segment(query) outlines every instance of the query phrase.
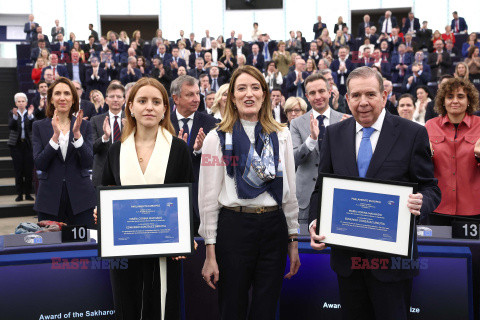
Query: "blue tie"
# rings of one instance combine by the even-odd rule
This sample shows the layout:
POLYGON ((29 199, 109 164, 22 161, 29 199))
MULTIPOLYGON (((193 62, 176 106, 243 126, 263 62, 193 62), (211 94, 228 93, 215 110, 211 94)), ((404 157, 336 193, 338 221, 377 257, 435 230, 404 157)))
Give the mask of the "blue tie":
POLYGON ((190 138, 190 134, 189 130, 188 123, 190 119, 188 118, 184 118, 180 120, 184 123, 183 126, 183 134, 187 133, 188 134, 187 141, 187 145, 189 144, 190 138))
POLYGON ((265 61, 266 61, 270 60, 268 54, 269 54, 268 50, 268 46, 265 42, 264 44, 264 53, 265 51, 264 55, 265 61))
POLYGON ((365 178, 369 164, 373 154, 372 149, 370 138, 371 134, 376 130, 370 127, 362 129, 363 133, 358 153, 357 162, 358 169, 360 177, 365 178))
POLYGON ((302 98, 304 97, 302 86, 302 83, 299 81, 297 85, 297 95, 295 96, 302 98))
POLYGON ((325 132, 325 127, 324 122, 325 116, 323 115, 319 115, 317 118, 317 119, 319 123, 319 131, 318 140, 319 152, 321 149, 321 147, 325 132))

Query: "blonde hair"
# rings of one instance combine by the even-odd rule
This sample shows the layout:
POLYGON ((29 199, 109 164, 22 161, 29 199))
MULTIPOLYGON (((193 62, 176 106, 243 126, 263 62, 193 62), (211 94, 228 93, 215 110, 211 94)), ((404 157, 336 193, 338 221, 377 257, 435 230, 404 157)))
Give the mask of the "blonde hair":
POLYGON ((255 78, 260 84, 265 97, 258 115, 258 120, 262 126, 264 133, 269 133, 280 131, 286 125, 279 124, 273 117, 271 109, 270 93, 264 77, 257 68, 247 65, 246 66, 240 67, 235 70, 230 81, 227 100, 225 108, 225 115, 219 125, 219 130, 226 132, 233 132, 233 128, 235 124, 239 119, 238 110, 234 103, 235 84, 239 76, 245 73, 255 78))
POLYGON ((307 105, 304 99, 297 97, 291 97, 287 99, 283 108, 285 113, 286 113, 291 109, 292 109, 298 104, 299 104, 304 114, 307 110, 307 105))
POLYGON ((454 76, 455 78, 459 78, 465 80, 469 80, 469 68, 466 62, 460 61, 462 62, 458 62, 457 66, 455 68, 454 76), (465 75, 463 76, 458 75, 458 67, 459 65, 463 65, 465 68, 465 75))
POLYGON ((227 84, 223 84, 216 93, 215 97, 214 102, 211 108, 212 113, 214 114, 220 110, 220 102, 224 93, 228 90, 229 86, 228 82, 227 84))

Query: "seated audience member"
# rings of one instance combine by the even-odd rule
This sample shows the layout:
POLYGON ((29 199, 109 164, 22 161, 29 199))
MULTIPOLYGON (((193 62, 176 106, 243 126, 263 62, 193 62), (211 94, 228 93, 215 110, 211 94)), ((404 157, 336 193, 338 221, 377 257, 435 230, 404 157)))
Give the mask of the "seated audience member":
POLYGON ((330 69, 337 74, 337 82, 336 84, 338 88, 341 95, 346 95, 346 81, 350 72, 354 70, 354 65, 348 57, 348 53, 349 49, 347 47, 343 47, 339 49, 338 58, 333 61, 330 66, 330 69))
POLYGON ((15 172, 15 187, 17 195, 15 202, 23 201, 23 195, 25 195, 25 200, 34 200, 31 195, 32 191, 33 158, 32 149, 32 125, 35 120, 34 115, 34 107, 32 104, 27 110, 28 98, 24 93, 18 93, 14 95, 15 107, 9 113, 9 117, 8 126, 10 131, 7 145, 9 146, 15 172))
POLYGON ((269 87, 270 92, 271 91, 275 88, 280 88, 283 83, 283 79, 282 74, 278 71, 276 67, 276 63, 273 61, 269 61, 267 65, 266 72, 265 70, 264 76, 269 87))
POLYGON ((235 46, 232 47, 232 52, 234 56, 238 59, 238 55, 243 54, 244 56, 248 56, 249 55, 249 51, 246 43, 244 43, 240 38, 236 40, 236 42, 235 46))
POLYGON ((83 89, 80 82, 76 80, 72 80, 72 82, 76 89, 77 93, 79 97, 79 110, 83 110, 83 119, 85 120, 89 120, 94 116, 97 114, 96 110, 93 104, 89 100, 83 99, 81 98, 83 94, 83 89))
POLYGON ((376 66, 375 67, 379 68, 383 78, 385 78, 389 80, 391 79, 391 65, 389 61, 385 59, 382 59, 382 53, 380 49, 375 49, 373 52, 373 56, 372 54, 373 59, 368 66, 372 67, 376 66))
POLYGON ((402 83, 407 72, 408 67, 412 62, 412 56, 405 51, 405 45, 401 43, 398 47, 397 53, 393 55, 391 64, 392 78, 392 83, 402 83))
POLYGON ((470 81, 469 74, 469 69, 467 63, 466 63, 462 61, 460 63, 459 61, 455 68, 454 77, 457 78, 465 80, 470 81))
POLYGON ((273 55, 272 59, 276 64, 278 69, 282 75, 282 76, 286 76, 287 75, 289 66, 292 61, 292 59, 290 54, 291 53, 285 50, 286 47, 285 42, 281 41, 278 44, 278 50, 273 53, 273 55))
POLYGON ((150 77, 155 79, 159 81, 164 87, 167 91, 167 92, 170 96, 170 87, 171 83, 173 80, 173 75, 171 70, 169 66, 163 64, 162 59, 158 57, 154 57, 152 61, 154 68, 151 70, 150 77))
POLYGON ((405 119, 418 123, 414 118, 415 107, 414 98, 411 94, 407 93, 401 95, 398 101, 398 105, 397 108, 399 116, 405 119))
POLYGON ((281 123, 287 123, 287 117, 285 113, 284 112, 283 107, 285 103, 285 97, 283 97, 281 90, 277 88, 276 88, 271 91, 271 96, 270 94, 271 100, 272 114, 274 119, 278 122, 281 123))
POLYGON ((430 92, 430 91, 426 85, 421 85, 416 88, 415 94, 416 92, 416 97, 414 117, 415 121, 420 124, 424 125, 426 121, 425 120, 425 116, 427 108, 428 103, 432 101, 432 96, 430 92))
POLYGON ((96 52, 101 50, 97 44, 95 44, 95 40, 94 36, 89 36, 88 41, 83 47, 84 52, 87 53, 89 58, 94 55, 96 55, 96 52))
POLYGON ((460 59, 460 52, 454 45, 451 40, 447 40, 445 44, 445 51, 449 54, 452 59, 454 58, 458 58, 457 61, 460 59))
POLYGON ((349 110, 344 96, 339 94, 338 88, 336 87, 333 74, 330 69, 322 69, 317 72, 324 77, 327 81, 331 89, 331 94, 328 102, 330 107, 334 110, 342 113, 346 113, 350 114, 350 110, 349 110))
POLYGON ((463 17, 459 17, 457 11, 454 11, 452 14, 454 19, 452 19, 451 24, 450 26, 454 33, 467 33, 468 31, 468 27, 466 22, 464 18, 463 17))
POLYGON ((406 52, 411 54, 412 55, 416 52, 418 51, 418 45, 416 41, 414 39, 411 33, 407 33, 405 36, 405 50, 406 52))
POLYGON ((216 91, 210 90, 206 92, 204 96, 205 96, 205 108, 204 112, 208 114, 213 116, 212 110, 211 109, 213 105, 215 98, 216 91))
POLYGON ((287 75, 286 80, 286 88, 288 97, 301 97, 299 98, 305 97, 304 79, 306 78, 306 74, 304 74, 305 70, 305 61, 300 58, 296 60, 295 69, 287 75))
POLYGON ((309 58, 308 60, 307 58, 305 70, 304 74, 307 76, 311 75, 311 74, 316 72, 317 70, 317 66, 315 60, 311 58, 309 58))
POLYGON ((236 58, 234 57, 230 48, 225 48, 224 53, 224 55, 220 58, 220 62, 226 67, 224 69, 227 74, 229 79, 234 70, 238 67, 236 58))
POLYGON ((402 92, 411 94, 413 95, 416 91, 416 89, 420 86, 427 85, 429 80, 426 75, 425 73, 420 72, 420 67, 419 65, 416 61, 411 68, 412 74, 405 77, 403 82, 402 85, 402 92))
POLYGON ((64 40, 64 35, 60 33, 60 34, 57 35, 57 42, 55 42, 52 46, 52 51, 56 51, 60 52, 58 56, 59 60, 62 62, 68 62, 69 58, 69 54, 71 49, 71 47, 68 42, 64 40))
POLYGON ((385 109, 389 112, 394 115, 398 115, 397 106, 398 103, 397 96, 393 91, 393 86, 392 82, 386 79, 385 78, 383 82, 384 88, 384 89, 387 93, 387 101, 385 105, 385 109))
POLYGON ((95 110, 95 115, 98 115, 103 113, 104 109, 108 109, 108 105, 106 105, 104 97, 101 91, 97 90, 92 90, 89 95, 90 101, 94 106, 95 110))
POLYGON ((204 73, 199 76, 200 100, 199 109, 201 111, 205 111, 205 101, 207 93, 212 90, 211 89, 208 74, 204 73))
POLYGON ((248 56, 247 61, 247 65, 250 65, 255 67, 261 72, 263 72, 265 60, 264 59, 263 54, 259 52, 259 47, 255 42, 251 47, 251 54, 248 56))
MULTIPOLYGON (((425 117, 425 122, 427 122, 429 120, 438 116, 438 114, 434 109, 435 104, 435 100, 433 100, 427 104, 427 107, 425 117)), ((449 74, 448 74, 441 76, 437 83, 437 92, 441 86, 442 85, 448 80, 454 78, 454 76, 449 74)))
POLYGON ((36 120, 40 120, 44 118, 45 118, 45 112, 47 105, 47 97, 48 85, 45 80, 40 80, 37 86, 37 93, 33 99, 32 100, 32 104, 34 107, 34 116, 36 120))
POLYGON ((314 60, 314 64, 317 65, 319 61, 322 57, 322 54, 318 49, 317 43, 312 41, 310 44, 309 49, 305 54, 303 58, 306 61, 308 61, 308 59, 312 59, 314 60))
POLYGON ((52 27, 51 32, 52 39, 56 39, 57 35, 60 33, 65 34, 65 32, 64 28, 60 26, 59 21, 57 18, 55 21, 55 25, 56 26, 52 27))
POLYGON ((55 54, 51 54, 50 57, 50 66, 45 67, 42 71, 42 78, 44 78, 44 74, 46 70, 51 69, 53 73, 53 80, 57 79, 59 77, 67 77, 68 79, 68 72, 66 67, 58 64, 59 60, 57 55, 55 54))
POLYGON ((202 50, 201 44, 197 43, 194 48, 194 49, 193 53, 192 51, 189 57, 189 65, 190 69, 195 69, 196 59, 205 57, 204 56, 204 54, 202 50))
MULTIPOLYGON (((414 63, 416 63, 419 67, 419 74, 424 76, 424 78, 428 81, 426 82, 430 81, 431 77, 431 69, 426 60, 425 57, 423 50, 420 50, 415 53, 414 59, 414 63)), ((407 77, 412 75, 412 70, 413 64, 409 66, 406 76, 408 76, 407 77)))
POLYGON ((91 58, 91 67, 86 70, 85 80, 86 84, 86 94, 89 95, 90 91, 95 89, 101 91, 102 93, 105 92, 105 88, 108 83, 108 75, 106 71, 100 67, 98 57, 91 58))
POLYGON ((289 128, 292 120, 300 116, 301 116, 307 112, 307 105, 304 99, 302 98, 295 97, 291 97, 286 100, 286 101, 283 107, 283 110, 286 115, 287 119, 287 123, 289 128))
POLYGON ((471 32, 468 39, 462 46, 462 55, 464 58, 468 57, 468 52, 469 48, 475 46, 480 48, 480 38, 479 40, 476 32, 471 32))
POLYGON ((445 28, 445 34, 444 32, 441 36, 444 41, 445 42, 451 39, 452 43, 455 43, 455 36, 453 32, 452 31, 451 26, 447 25, 445 28))
POLYGON ((435 30, 431 39, 432 49, 431 47, 432 51, 435 51, 435 48, 433 46, 435 45, 436 41, 441 40, 442 40, 443 43, 443 40, 441 34, 439 30, 435 30))
POLYGON ((169 64, 172 59, 172 55, 171 54, 167 52, 167 49, 164 43, 159 43, 155 51, 155 53, 152 57, 156 55, 158 55, 162 60, 164 65, 165 65, 169 64))
POLYGON ((113 80, 119 80, 120 66, 117 62, 116 64, 115 60, 112 58, 112 54, 109 48, 106 52, 105 50, 104 59, 105 60, 100 63, 100 68, 104 69, 107 74, 108 83, 109 83, 113 80))
MULTIPOLYGON (((36 42, 41 39, 42 39, 46 42, 46 46, 49 47, 50 47, 50 43, 49 39, 47 35, 43 34, 42 27, 40 26, 37 27, 37 32, 33 38, 32 47, 38 46, 36 42)), ((53 37, 52 42, 56 40, 53 37)))
POLYGON ((77 51, 72 51, 71 58, 71 63, 67 63, 67 70, 69 75, 69 79, 76 81, 77 81, 81 84, 84 85, 86 84, 85 79, 86 68, 84 64, 85 63, 80 62, 80 55, 77 51))
POLYGON ((143 49, 139 47, 138 46, 136 42, 132 42, 130 45, 129 49, 126 51, 128 52, 128 50, 132 49, 134 50, 136 56, 143 56, 143 49))
POLYGON ((219 68, 215 66, 214 66, 210 68, 208 73, 209 77, 211 91, 215 91, 216 92, 219 90, 220 86, 224 84, 226 81, 224 77, 220 75, 219 68))
POLYGON ((444 50, 444 44, 442 40, 438 40, 434 43, 435 47, 435 52, 429 54, 428 59, 428 63, 430 67, 432 72, 431 77, 431 81, 435 81, 443 75, 449 73, 452 63, 450 55, 444 50))
POLYGON ((430 49, 432 45, 431 42, 432 34, 432 30, 428 28, 428 22, 423 20, 422 25, 420 28, 416 33, 416 39, 419 46, 419 49, 430 49))
POLYGON ((237 68, 238 68, 242 67, 246 65, 246 59, 245 55, 242 54, 238 54, 237 57, 237 68))
POLYGON ((83 63, 87 62, 86 61, 86 57, 85 53, 81 47, 80 48, 80 43, 77 41, 75 41, 71 50, 70 56, 74 50, 79 53, 79 60, 83 63))
POLYGON ((176 76, 178 68, 181 66, 186 67, 186 61, 182 58, 180 56, 179 48, 175 47, 173 48, 172 49, 172 59, 170 63, 170 68, 172 71, 173 76, 176 76))
POLYGON ((38 213, 38 221, 47 220, 65 222, 70 225, 83 225, 93 229, 93 209, 96 204, 96 193, 91 180, 89 171, 93 163, 93 157, 92 144, 90 139, 91 131, 90 123, 82 119, 83 111, 79 109, 79 98, 72 82, 66 78, 60 77, 52 84, 48 90, 47 118, 33 123, 33 153, 36 170, 42 171, 38 174, 39 185, 34 210, 38 213), (72 115, 78 111, 78 118, 72 115))
POLYGON ((473 46, 475 47, 471 47, 468 51, 468 57, 464 60, 467 65, 469 69, 469 74, 471 81, 480 79, 480 48, 473 46))
POLYGON ((186 50, 186 46, 184 41, 179 41, 178 44, 178 48, 179 52, 178 53, 180 58, 182 58, 186 63, 189 62, 190 52, 187 48, 186 50))
POLYGON ((361 57, 360 55, 359 58, 360 63, 357 63, 357 67, 365 66, 369 66, 373 61, 374 60, 372 56, 371 57, 372 50, 370 46, 365 46, 362 51, 361 57))
POLYGON ((142 75, 142 77, 149 76, 147 75, 151 72, 150 71, 147 65, 145 58, 142 56, 138 56, 137 59, 137 67, 140 71, 142 75))
POLYGON ((441 203, 430 216, 430 224, 439 225, 449 225, 454 221, 466 217, 480 219, 480 201, 478 201, 478 190, 480 190, 480 118, 472 114, 479 109, 479 95, 478 91, 471 82, 456 78, 448 80, 440 87, 435 100, 435 109, 440 116, 427 122, 426 126, 431 144, 435 173, 442 195, 441 203), (448 215, 449 217, 441 216, 437 214, 448 215))
POLYGON ((397 51, 399 45, 403 43, 404 43, 403 38, 399 33, 399 29, 397 28, 392 28, 392 31, 389 37, 388 38, 389 43, 392 51, 397 51))
POLYGON ((39 58, 35 63, 35 65, 33 69, 32 70, 31 77, 34 83, 34 84, 38 84, 41 79, 42 69, 46 67, 46 63, 44 59, 43 58, 39 58))
POLYGON ((108 106, 108 111, 93 117, 90 121, 92 128, 93 154, 94 154, 92 180, 94 186, 98 186, 101 185, 103 171, 109 148, 114 143, 121 140, 121 136, 124 129, 124 125, 121 120, 125 118, 125 113, 121 111, 125 101, 125 88, 121 85, 113 83, 108 86, 106 102, 108 106))
POLYGON ((194 68, 193 68, 188 71, 188 75, 189 75, 197 79, 199 79, 200 75, 206 72, 204 68, 204 59, 201 57, 200 57, 196 59, 194 68))
POLYGON ((54 82, 54 78, 53 71, 52 69, 47 69, 41 72, 43 72, 44 79, 48 86, 52 84, 54 82))
MULTIPOLYGON (((365 38, 364 42, 359 48, 359 53, 358 58, 361 59, 363 58, 363 54, 366 48, 370 49, 370 53, 373 52, 374 48, 374 47, 373 43, 372 45, 369 38, 365 38)), ((367 64, 364 63, 362 66, 367 64)))
POLYGON ((49 54, 50 50, 47 48, 46 47, 46 43, 44 40, 40 39, 39 41, 38 39, 38 47, 34 48, 31 49, 30 61, 34 62, 40 57, 41 57, 42 50, 46 50, 49 54))
POLYGON ((118 36, 115 32, 111 32, 109 39, 110 39, 109 43, 108 44, 108 49, 110 49, 112 53, 113 58, 117 63, 121 63, 121 59, 125 54, 127 50, 127 48, 123 42, 119 40, 118 41, 118 36))
POLYGON ((178 69, 177 73, 177 77, 184 75, 187 75, 187 71, 185 67, 181 66, 178 69))
POLYGON ((128 59, 128 63, 127 67, 123 68, 120 73, 120 80, 123 85, 127 85, 126 84, 131 82, 135 82, 142 78, 142 74, 140 70, 137 67, 137 61, 135 57, 129 57, 128 59))
POLYGON ((387 40, 384 40, 380 42, 380 48, 382 56, 382 60, 386 61, 391 62, 392 54, 392 53, 391 49, 387 40))
POLYGON ((218 47, 218 43, 216 40, 212 40, 211 43, 211 48, 208 50, 207 51, 211 53, 213 63, 217 63, 219 59, 223 54, 223 49, 222 49, 218 47))
POLYGON ((107 41, 106 37, 102 36, 99 40, 100 43, 97 51, 99 52, 103 51, 110 50, 108 41, 107 41))
POLYGON ((120 30, 119 36, 119 40, 123 42, 125 44, 123 45, 129 46, 130 44, 130 40, 126 32, 127 31, 122 30, 121 32, 120 30))
POLYGON ((227 83, 221 86, 217 92, 216 91, 215 98, 213 104, 211 108, 211 113, 215 119, 219 122, 224 118, 225 114, 225 110, 228 94, 228 92, 229 84, 227 83))

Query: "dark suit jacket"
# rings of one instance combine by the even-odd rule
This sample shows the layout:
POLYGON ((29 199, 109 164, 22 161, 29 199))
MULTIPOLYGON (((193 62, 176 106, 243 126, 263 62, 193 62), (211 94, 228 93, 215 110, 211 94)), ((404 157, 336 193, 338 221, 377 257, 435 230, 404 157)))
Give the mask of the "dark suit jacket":
POLYGON ((152 69, 150 76, 150 77, 154 78, 160 82, 164 87, 167 91, 168 95, 170 95, 170 89, 171 83, 173 80, 173 75, 171 70, 169 66, 164 66, 165 73, 164 74, 160 79, 159 77, 160 73, 160 69, 156 68, 152 69))
MULTIPOLYGON (((358 37, 363 37, 365 34, 365 22, 362 21, 358 26, 358 37)), ((369 23, 368 21, 368 26, 370 27, 375 25, 370 21, 369 23)))
MULTIPOLYGON (((9 138, 6 144, 10 146, 15 146, 21 137, 22 125, 22 118, 19 113, 16 121, 13 117, 13 112, 9 110, 9 117, 8 126, 10 131, 9 134, 9 138)), ((28 110, 24 117, 24 124, 25 138, 28 144, 32 147, 32 125, 36 118, 31 119, 33 120, 28 119, 28 110)))
POLYGON ((419 46, 419 48, 427 48, 429 43, 431 42, 432 34, 432 30, 430 29, 419 29, 416 34, 416 39, 419 46))
MULTIPOLYGON (((436 208, 440 202, 440 191, 433 173, 433 167, 427 131, 424 127, 408 120, 386 113, 379 139, 366 174, 366 178, 404 182, 418 183, 418 192, 423 194, 423 201, 420 220, 424 218, 436 208)), ((327 127, 321 150, 319 173, 330 173, 343 176, 358 177, 358 171, 355 148, 356 121, 353 117, 336 124, 327 127)), ((348 277, 353 273, 351 257, 358 257, 361 253, 353 249, 331 248, 331 267, 339 276, 348 277)), ((375 278, 381 281, 388 282, 398 281, 411 278, 419 271, 409 270, 378 269, 371 271, 375 278)), ((318 192, 322 187, 322 180, 318 179, 311 199, 309 223, 317 218, 318 202, 318 192)), ((414 243, 414 259, 418 256, 415 236, 414 243)), ((366 258, 373 258, 378 256, 366 253, 366 258)))
POLYGON ((104 69, 106 71, 107 75, 108 82, 110 82, 112 80, 119 79, 120 70, 121 68, 120 64, 119 64, 113 60, 111 60, 110 65, 107 69, 105 69, 106 65, 105 61, 100 64, 100 68, 104 69))
MULTIPOLYGON (((339 88, 340 94, 344 94, 344 92, 340 91, 340 86, 341 74, 339 74, 338 70, 340 66, 340 61, 337 59, 331 62, 330 69, 337 74, 337 78, 336 83, 337 87, 339 88)), ((352 63, 350 59, 346 59, 345 63, 347 71, 343 74, 345 83, 346 85, 346 81, 350 72, 354 70, 355 67, 353 63, 352 63)), ((342 86, 345 87, 345 85, 342 86)))
MULTIPOLYGON (((227 82, 224 76, 220 76, 220 74, 217 79, 217 83, 219 89, 223 84, 227 83, 227 82)), ((211 88, 213 84, 213 81, 211 77, 210 76, 209 74, 209 80, 211 88)), ((212 89, 213 91, 213 88, 212 89)))
POLYGON ((235 45, 237 38, 229 38, 227 39, 226 39, 225 43, 227 48, 231 48, 231 47, 235 46, 235 45))
MULTIPOLYGON (((420 29, 420 25, 419 20, 418 18, 414 18, 413 24, 413 28, 416 32, 417 31, 420 29)), ((407 16, 407 19, 405 23, 405 25, 402 31, 404 34, 408 33, 408 31, 410 28, 410 21, 407 16)))
POLYGON ((319 24, 318 22, 313 25, 314 39, 318 39, 320 36, 324 28, 328 28, 327 27, 325 23, 322 23, 320 28, 319 29, 319 24))
POLYGON ((122 54, 120 53, 126 52, 128 48, 127 49, 125 45, 122 41, 118 40, 117 39, 118 43, 118 48, 116 51, 113 47, 113 42, 110 41, 107 46, 112 52, 112 54, 118 53, 122 54))
MULTIPOLYGON (((195 67, 195 61, 197 57, 196 56, 195 52, 191 52, 190 56, 189 57, 189 65, 190 69, 194 69, 195 67)), ((204 53, 202 51, 199 56, 203 58, 204 57, 204 53)))
MULTIPOLYGON (((67 69, 65 66, 61 65, 57 65, 56 68, 56 72, 57 72, 59 76, 69 78, 69 74, 67 69)), ((43 67, 42 72, 41 79, 44 80, 44 74, 46 69, 51 69, 53 70, 52 66, 48 66, 44 68, 43 67)))
MULTIPOLYGON (((301 85, 304 95, 305 93, 304 81, 300 84, 295 85, 296 78, 296 74, 295 71, 294 71, 287 73, 286 82, 287 98, 292 97, 297 97, 297 93, 298 85, 301 85)), ((306 77, 302 76, 305 81, 306 77)))
MULTIPOLYGON (((52 51, 60 51, 60 43, 58 42, 54 42, 51 46, 52 51)), ((66 41, 64 41, 63 46, 64 44, 65 50, 63 52, 65 53, 69 53, 71 48, 70 47, 69 43, 66 41)))
POLYGON ((254 57, 253 53, 248 56, 246 62, 247 65, 250 65, 255 67, 261 72, 263 72, 265 60, 263 55, 260 51, 257 56, 256 63, 257 64, 253 64, 253 61, 254 57))
POLYGON ((108 79, 107 72, 103 69, 99 67, 98 71, 98 75, 99 79, 94 78, 93 80, 92 78, 93 72, 93 68, 87 68, 85 77, 86 83, 86 93, 87 95, 91 92, 90 91, 95 89, 101 91, 104 96, 106 91, 106 87, 108 84, 108 79))
MULTIPOLYGON (((188 144, 188 151, 191 157, 193 168, 194 181, 193 188, 193 204, 195 215, 195 220, 199 223, 198 206, 198 182, 201 158, 201 154, 195 155, 193 152, 193 147, 200 128, 203 128, 203 132, 206 134, 216 126, 215 118, 207 114, 197 110, 194 114, 193 124, 191 128, 190 138, 188 144)), ((171 121, 177 135, 180 130, 179 124, 176 112, 171 112, 171 121)))
MULTIPOLYGON (((38 58, 40 54, 40 48, 36 47, 38 48, 32 48, 31 51, 30 60, 31 58, 32 62, 35 62, 38 58)), ((46 48, 45 49, 50 53, 50 49, 46 48)))
MULTIPOLYGON (((86 69, 85 64, 80 62, 78 65, 79 65, 79 75, 82 86, 84 87, 86 86, 85 79, 85 75, 86 69)), ((69 79, 73 80, 73 64, 71 63, 67 63, 67 67, 68 75, 69 79)))
MULTIPOLYGON (((201 45, 203 49, 204 47, 205 49, 206 43, 207 38, 205 37, 203 37, 201 41, 201 45)), ((214 37, 210 37, 210 41, 215 40, 215 39, 214 37)))
POLYGON ((416 90, 418 86, 425 85, 429 82, 430 78, 428 78, 426 74, 422 72, 420 76, 413 80, 409 88, 407 90, 408 78, 413 75, 412 74, 408 75, 405 76, 402 85, 402 92, 405 93, 409 93, 413 95, 415 98, 416 94, 416 90))
POLYGON ((130 74, 128 74, 128 67, 127 69, 126 67, 122 69, 120 73, 120 80, 124 86, 125 85, 131 82, 135 82, 142 78, 142 74, 141 72, 138 68, 134 68, 134 75, 130 74))
MULTIPOLYGON (((394 54, 391 61, 391 70, 392 74, 398 74, 399 72, 400 71, 396 69, 396 66, 400 64, 400 55, 398 54, 394 54)), ((403 64, 407 65, 407 66, 412 64, 413 60, 412 55, 408 53, 405 53, 403 57, 403 64)), ((405 70, 405 75, 407 72, 407 70, 405 70)))
MULTIPOLYGON (((241 53, 246 57, 248 57, 249 54, 249 50, 246 43, 244 43, 244 44, 241 48, 241 53)), ((238 51, 236 46, 235 44, 232 48, 232 53, 236 58, 240 52, 236 52, 238 51)))
MULTIPOLYGON (((272 59, 273 53, 276 50, 277 46, 276 41, 269 41, 267 44, 267 46, 269 54, 270 60, 272 59)), ((264 49, 265 43, 263 42, 257 42, 255 43, 259 46, 259 50, 263 55, 264 53, 264 49)))
MULTIPOLYGON (((389 80, 391 80, 391 66, 390 62, 386 61, 388 62, 383 62, 380 64, 381 68, 381 72, 383 77, 389 80)), ((374 64, 374 62, 372 62, 367 66, 372 67, 374 64)))
POLYGON ((425 122, 426 122, 431 119, 437 117, 438 115, 434 109, 435 101, 434 99, 427 104, 425 116, 425 122))
POLYGON ((193 44, 190 39, 187 39, 186 42, 186 49, 190 51, 192 53, 193 53, 195 45, 197 44, 197 40, 196 42, 194 39, 193 44))
POLYGON ((437 60, 438 54, 435 52, 429 54, 428 57, 427 62, 431 69, 431 81, 437 81, 438 77, 438 71, 440 71, 440 76, 446 74, 450 72, 450 68, 452 65, 450 54, 444 49, 442 53, 442 60, 437 66, 437 60))
POLYGON ((199 79, 199 77, 202 73, 206 73, 206 71, 205 70, 201 70, 197 69, 195 67, 193 68, 188 71, 188 75, 189 75, 197 79, 199 79))
MULTIPOLYGON (((467 30, 468 28, 467 24, 464 18, 463 17, 459 17, 459 32, 461 32, 467 30)), ((451 28, 454 33, 455 31, 455 19, 452 19, 451 24, 451 28)))
MULTIPOLYGON (((339 25, 337 22, 334 26, 334 30, 333 32, 335 35, 338 29, 339 31, 339 25)), ((345 23, 342 24, 342 29, 340 30, 343 30, 343 27, 347 27, 347 24, 345 23)))
MULTIPOLYGON (((378 23, 378 27, 377 29, 379 33, 383 33, 385 31, 382 28, 383 24, 385 20, 385 16, 381 16, 379 19, 378 23)), ((397 27, 397 21, 395 17, 393 16, 390 17, 392 28, 397 27)))
MULTIPOLYGON (((398 110, 397 108, 391 101, 387 100, 385 107, 385 108, 390 114, 398 116, 398 110)), ((398 102, 398 98, 397 96, 397 100, 398 102)))
POLYGON ((26 40, 28 41, 32 41, 34 38, 34 34, 36 34, 37 33, 36 28, 39 26, 38 23, 34 22, 35 28, 33 29, 30 28, 30 22, 26 22, 24 26, 24 31, 26 34, 26 40))
POLYGON ((39 183, 36 201, 34 207, 35 211, 57 216, 62 190, 63 181, 65 181, 73 213, 77 214, 92 208, 97 204, 96 193, 90 178, 89 170, 92 166, 93 162, 93 154, 91 136, 91 124, 87 121, 82 121, 80 130, 84 141, 81 147, 75 148, 72 143, 73 137, 72 129, 76 118, 72 117, 71 121, 70 134, 68 148, 65 161, 63 158, 59 147, 57 151, 48 143, 53 135, 52 118, 47 118, 39 121, 35 121, 33 125, 33 152, 35 165, 36 169, 42 171, 38 176, 39 183))
POLYGON ((97 114, 95 108, 94 104, 88 100, 82 99, 80 101, 80 109, 84 111, 84 117, 88 117, 87 121, 88 120, 92 120, 90 119, 97 114))

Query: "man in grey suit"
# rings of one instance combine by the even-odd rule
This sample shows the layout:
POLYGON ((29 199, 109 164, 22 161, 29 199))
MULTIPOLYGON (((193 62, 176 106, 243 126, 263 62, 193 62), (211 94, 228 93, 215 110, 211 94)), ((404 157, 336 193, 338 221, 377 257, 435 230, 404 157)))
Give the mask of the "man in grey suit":
POLYGON ((320 146, 322 141, 326 126, 336 123, 342 120, 343 114, 332 109, 329 105, 329 99, 331 95, 331 88, 327 79, 320 74, 316 73, 309 76, 305 79, 305 94, 312 108, 309 112, 293 120, 290 127, 293 144, 295 163, 297 167, 296 179, 297 195, 300 210, 299 215, 299 223, 307 223, 309 212, 310 199, 316 182, 320 157, 320 146))
POLYGON ((109 107, 109 111, 103 114, 98 115, 91 118, 90 122, 92 126, 92 133, 94 158, 93 167, 93 174, 92 179, 94 186, 99 186, 101 183, 104 165, 106 160, 109 148, 113 143, 120 140, 121 134, 123 127, 122 119, 124 119, 125 115, 122 111, 122 107, 125 101, 125 89, 122 85, 115 83, 111 83, 107 89, 106 94, 106 102, 109 107))
POLYGON ((215 38, 210 36, 209 31, 210 30, 205 30, 206 36, 202 38, 201 42, 201 46, 203 49, 204 50, 210 50, 212 48, 211 43, 215 38))

